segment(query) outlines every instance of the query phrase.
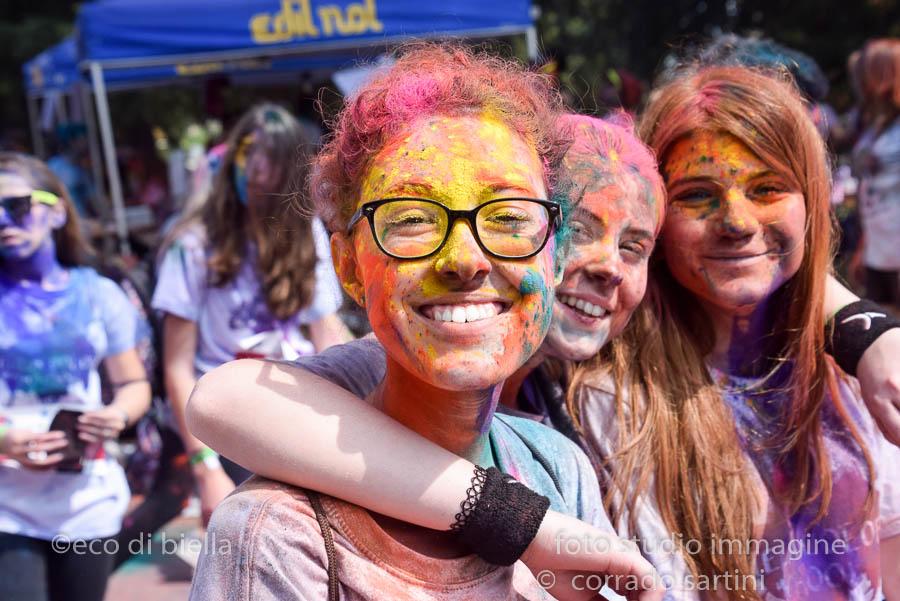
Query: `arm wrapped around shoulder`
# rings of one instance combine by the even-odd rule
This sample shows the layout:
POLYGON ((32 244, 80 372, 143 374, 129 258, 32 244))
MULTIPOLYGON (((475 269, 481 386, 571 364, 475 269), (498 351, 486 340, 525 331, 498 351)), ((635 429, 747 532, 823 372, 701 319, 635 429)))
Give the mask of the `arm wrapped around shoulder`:
POLYGON ((493 467, 486 469, 476 466, 471 485, 451 528, 481 558, 496 565, 511 565, 520 558, 536 535, 541 523, 550 505, 549 499, 533 491, 510 476, 493 467))

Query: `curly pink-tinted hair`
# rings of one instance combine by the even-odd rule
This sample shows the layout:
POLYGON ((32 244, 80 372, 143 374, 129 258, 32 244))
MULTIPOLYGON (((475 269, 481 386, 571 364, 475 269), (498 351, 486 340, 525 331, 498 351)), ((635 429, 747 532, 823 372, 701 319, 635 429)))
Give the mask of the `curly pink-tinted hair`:
POLYGON ((486 110, 535 147, 544 166, 544 180, 549 189, 549 176, 558 161, 561 147, 554 124, 562 102, 547 76, 527 71, 518 63, 453 44, 419 43, 401 48, 391 68, 375 77, 349 98, 332 125, 332 134, 315 160, 311 181, 311 198, 317 212, 332 231, 343 231, 358 202, 362 182, 372 159, 392 137, 404 131, 413 122, 424 117, 478 115, 486 110))
MULTIPOLYGON (((666 189, 653 151, 638 139, 632 118, 623 112, 619 112, 606 119, 577 114, 565 114, 559 117, 557 122, 559 135, 570 141, 565 154, 596 155, 603 159, 607 170, 606 176, 621 183, 634 182, 644 197, 657 210, 657 233, 664 222, 666 206, 666 189)), ((565 194, 566 176, 564 168, 557 178, 558 194, 565 194)))

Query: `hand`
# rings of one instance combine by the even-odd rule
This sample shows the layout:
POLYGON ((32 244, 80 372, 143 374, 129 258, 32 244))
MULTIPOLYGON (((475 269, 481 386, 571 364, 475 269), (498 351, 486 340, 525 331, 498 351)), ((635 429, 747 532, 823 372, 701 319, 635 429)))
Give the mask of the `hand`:
POLYGON ((609 577, 605 584, 628 599, 638 599, 642 601, 657 601, 663 599, 665 592, 664 585, 653 567, 639 552, 634 544, 574 518, 550 510, 542 522, 537 535, 521 559, 538 578, 538 583, 544 585, 539 574, 551 571, 553 584, 549 589, 550 594, 559 599, 566 600, 597 598, 598 591, 576 587, 573 578, 580 575, 593 574, 609 577))
POLYGON ((82 414, 78 419, 79 438, 88 443, 100 443, 107 439, 116 440, 127 425, 125 412, 115 406, 111 405, 98 410, 82 414))
POLYGON ((204 528, 208 525, 211 515, 219 503, 235 489, 235 485, 222 468, 210 469, 201 464, 194 468, 194 473, 197 483, 201 506, 202 523, 204 528))
POLYGON ((21 464, 25 468, 36 470, 50 469, 63 459, 63 453, 57 452, 68 446, 69 442, 64 431, 55 431, 38 433, 20 429, 8 429, 0 441, 0 455, 5 455, 21 464))
POLYGON ((881 334, 863 354, 857 367, 857 376, 863 398, 872 416, 886 439, 900 447, 900 328, 893 328, 881 334))

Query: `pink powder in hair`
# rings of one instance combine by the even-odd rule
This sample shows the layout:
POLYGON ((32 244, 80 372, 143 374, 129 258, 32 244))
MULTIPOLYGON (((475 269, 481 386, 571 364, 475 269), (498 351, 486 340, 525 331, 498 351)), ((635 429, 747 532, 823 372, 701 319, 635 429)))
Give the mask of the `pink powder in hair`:
POLYGON ((617 112, 606 120, 579 114, 566 114, 559 117, 557 123, 562 135, 572 141, 566 153, 598 154, 607 159, 610 173, 620 178, 635 178, 639 184, 638 188, 648 190, 647 202, 654 204, 658 211, 660 227, 665 215, 665 188, 654 153, 635 136, 633 121, 625 112, 617 112))

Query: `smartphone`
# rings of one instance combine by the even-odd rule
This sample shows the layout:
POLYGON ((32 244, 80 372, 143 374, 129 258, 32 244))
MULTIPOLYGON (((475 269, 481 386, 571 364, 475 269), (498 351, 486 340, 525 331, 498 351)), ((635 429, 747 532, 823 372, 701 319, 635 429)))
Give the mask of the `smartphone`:
POLYGON ((61 462, 55 465, 55 470, 63 472, 81 472, 83 468, 83 460, 86 443, 79 438, 78 419, 82 412, 68 409, 60 409, 52 421, 48 431, 64 431, 69 444, 59 451, 64 454, 61 462))

